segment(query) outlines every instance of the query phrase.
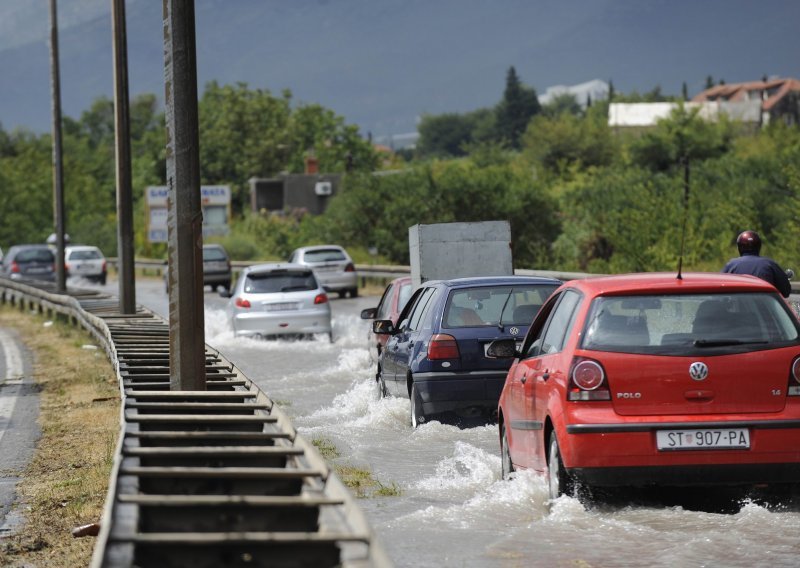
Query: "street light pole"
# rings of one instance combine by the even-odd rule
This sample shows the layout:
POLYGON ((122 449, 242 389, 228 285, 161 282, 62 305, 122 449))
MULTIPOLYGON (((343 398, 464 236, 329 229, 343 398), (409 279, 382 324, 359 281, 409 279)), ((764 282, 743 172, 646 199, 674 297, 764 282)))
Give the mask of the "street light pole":
POLYGON ((56 283, 58 292, 63 294, 66 290, 65 258, 64 247, 65 219, 63 175, 60 81, 58 41, 57 0, 50 0, 50 49, 51 71, 52 119, 52 150, 54 193, 54 219, 56 242, 56 283))
POLYGON ((170 336, 170 390, 206 390, 202 258, 202 213, 200 195, 199 145, 194 2, 190 0, 163 0, 164 19, 165 93, 167 147, 168 225, 168 273, 170 336))
POLYGON ((130 135, 129 118, 129 102, 125 0, 112 0, 112 26, 114 61, 114 78, 115 140, 117 201, 118 279, 120 303, 120 314, 132 314, 136 313, 133 232, 130 135))

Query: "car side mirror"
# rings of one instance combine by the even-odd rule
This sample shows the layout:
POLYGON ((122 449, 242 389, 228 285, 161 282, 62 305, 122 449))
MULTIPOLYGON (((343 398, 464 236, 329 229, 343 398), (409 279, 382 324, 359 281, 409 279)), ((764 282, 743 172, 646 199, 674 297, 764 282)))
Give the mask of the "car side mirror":
POLYGON ((231 298, 233 294, 232 294, 230 290, 226 289, 221 289, 219 292, 219 296, 223 298, 231 298))
POLYGON ((361 319, 374 319, 376 316, 377 308, 368 308, 363 310, 362 310, 360 314, 361 319))
POLYGON ((392 321, 390 320, 374 320, 372 329, 374 333, 378 335, 390 335, 395 334, 396 330, 392 321))
POLYGON ((795 274, 795 273, 792 269, 788 269, 785 271, 788 279, 791 280, 794 278, 795 274))
POLYGON ((486 353, 486 357, 493 359, 512 359, 518 357, 519 354, 516 349, 516 341, 513 339, 498 339, 493 341, 487 346, 486 353))

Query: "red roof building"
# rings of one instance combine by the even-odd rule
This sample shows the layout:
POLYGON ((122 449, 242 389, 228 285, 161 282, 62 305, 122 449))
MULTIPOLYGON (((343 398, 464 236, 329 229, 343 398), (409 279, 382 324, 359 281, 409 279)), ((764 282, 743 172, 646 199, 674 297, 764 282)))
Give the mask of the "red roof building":
POLYGON ((692 102, 722 101, 731 102, 761 101, 762 115, 762 123, 766 124, 771 120, 782 120, 787 124, 800 124, 800 80, 784 78, 775 78, 764 81, 754 81, 750 82, 718 85, 705 90, 693 97, 692 102))

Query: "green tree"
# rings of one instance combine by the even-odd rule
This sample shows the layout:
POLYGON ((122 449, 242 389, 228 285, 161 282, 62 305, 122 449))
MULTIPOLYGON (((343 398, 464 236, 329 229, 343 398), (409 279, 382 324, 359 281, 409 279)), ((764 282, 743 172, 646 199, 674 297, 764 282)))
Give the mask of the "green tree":
POLYGON ((511 66, 507 73, 505 90, 502 99, 496 108, 496 119, 498 136, 509 144, 510 148, 520 149, 521 138, 533 116, 539 113, 541 109, 535 89, 523 85, 517 75, 515 68, 511 66))
POLYGON ((609 165, 614 159, 618 151, 616 139, 612 136, 604 110, 608 106, 599 104, 588 111, 586 118, 564 111, 560 115, 550 116, 543 113, 535 117, 530 124, 523 138, 523 154, 528 160, 541 165, 546 169, 564 176, 573 167, 583 168, 609 165))

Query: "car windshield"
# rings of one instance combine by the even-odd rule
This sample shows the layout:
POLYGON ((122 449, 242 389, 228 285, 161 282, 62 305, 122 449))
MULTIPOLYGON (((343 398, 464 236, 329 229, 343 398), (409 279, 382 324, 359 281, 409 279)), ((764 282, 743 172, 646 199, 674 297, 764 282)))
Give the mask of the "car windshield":
POLYGON ((707 352, 713 348, 739 352, 782 347, 798 341, 798 326, 785 304, 776 294, 758 293, 744 293, 726 294, 707 294, 600 297, 593 302, 585 327, 581 347, 591 350, 672 355, 688 355, 707 352))
POLYGON ((215 247, 203 248, 203 261, 224 261, 228 259, 224 251, 218 248, 215 247))
POLYGON ((52 250, 45 248, 37 248, 33 249, 23 249, 18 252, 14 260, 19 263, 32 262, 54 262, 55 259, 52 250))
POLYGON ((102 257, 99 251, 93 250, 75 250, 71 251, 69 256, 70 260, 92 260, 101 259, 102 257))
POLYGON ((307 291, 317 289, 317 284, 312 272, 308 270, 302 271, 276 270, 276 271, 253 273, 247 275, 244 285, 244 293, 275 293, 295 291, 307 291))
POLYGON ((457 289, 450 293, 444 314, 443 326, 447 328, 485 326, 514 325, 526 326, 530 324, 541 306, 555 289, 555 285, 539 285, 525 284, 523 285, 506 285, 490 287, 480 287, 457 289))
POLYGON ((340 249, 326 249, 322 250, 306 251, 304 257, 305 262, 312 263, 320 262, 341 261, 347 260, 345 254, 340 249))

